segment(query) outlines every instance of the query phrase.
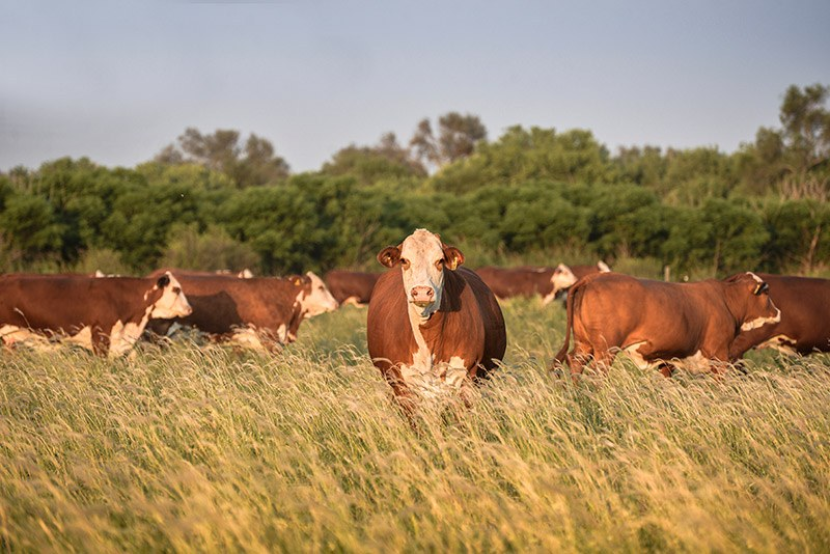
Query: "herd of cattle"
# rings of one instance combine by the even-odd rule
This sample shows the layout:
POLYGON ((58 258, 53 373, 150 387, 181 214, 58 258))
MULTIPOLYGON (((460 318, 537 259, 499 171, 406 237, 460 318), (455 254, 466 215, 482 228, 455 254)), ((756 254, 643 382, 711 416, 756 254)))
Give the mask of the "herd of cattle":
POLYGON ((389 270, 382 274, 335 270, 325 274, 325 281, 312 273, 282 277, 254 277, 248 271, 237 275, 164 269, 143 277, 11 274, 0 276, 0 340, 11 349, 21 342, 42 348, 55 348, 63 341, 81 345, 99 354, 118 356, 128 353, 142 336, 163 337, 182 327, 192 327, 214 340, 272 351, 295 340, 302 321, 346 304, 368 304, 367 333, 369 354, 404 406, 415 396, 433 395, 446 390, 465 390, 496 366, 506 352, 506 328, 498 300, 516 296, 539 296, 546 305, 555 298, 567 297, 566 342, 554 360, 554 367, 566 362, 575 375, 589 362, 606 369, 617 353, 624 352, 641 368, 656 368, 668 376, 676 368, 718 371, 722 364, 738 361, 750 348, 772 347, 795 355, 830 350, 830 280, 745 272, 723 279, 680 284, 640 279, 613 272, 603 261, 594 266, 575 266, 466 269, 462 251, 444 244, 438 235, 419 228, 399 245, 387 247, 378 254, 378 261, 389 270), (574 346, 568 353, 572 334, 574 346))

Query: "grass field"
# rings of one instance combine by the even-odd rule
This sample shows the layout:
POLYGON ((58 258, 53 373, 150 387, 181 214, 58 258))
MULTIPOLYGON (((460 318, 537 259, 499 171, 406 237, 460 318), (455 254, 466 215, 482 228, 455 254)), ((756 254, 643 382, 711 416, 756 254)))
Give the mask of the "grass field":
POLYGON ((565 312, 557 305, 542 309, 536 301, 510 301, 505 306, 509 339, 505 365, 467 409, 452 401, 422 410, 421 434, 415 434, 391 402, 388 387, 365 355, 365 310, 349 308, 303 323, 299 341, 274 358, 178 343, 167 351, 144 346, 135 359, 109 361, 71 350, 57 354, 3 353, 0 359, 0 551, 417 552, 665 552, 830 552, 830 357, 792 359, 753 354, 746 376, 733 372, 721 380, 681 373, 669 380, 618 361, 606 378, 588 379, 578 386, 549 376, 545 367, 561 344, 565 312))

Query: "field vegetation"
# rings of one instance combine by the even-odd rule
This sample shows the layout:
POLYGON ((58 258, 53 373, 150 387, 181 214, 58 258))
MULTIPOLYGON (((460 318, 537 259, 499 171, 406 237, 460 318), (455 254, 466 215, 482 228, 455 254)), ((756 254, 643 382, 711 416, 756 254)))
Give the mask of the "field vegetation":
POLYGON ((509 341, 505 363, 467 409, 453 398, 421 408, 417 433, 394 407, 387 385, 366 356, 365 309, 346 308, 303 323, 298 341, 273 358, 179 340, 167 349, 143 344, 133 359, 106 360, 71 349, 49 354, 21 351, 0 356, 0 551, 60 551, 443 552, 447 551, 642 552, 827 552, 830 543, 830 357, 783 358, 773 354, 753 354, 744 373, 733 371, 721 379, 678 372, 671 380, 618 360, 607 376, 587 376, 578 386, 548 374, 547 365, 563 340, 564 311, 558 304, 542 308, 536 299, 504 302, 509 341))

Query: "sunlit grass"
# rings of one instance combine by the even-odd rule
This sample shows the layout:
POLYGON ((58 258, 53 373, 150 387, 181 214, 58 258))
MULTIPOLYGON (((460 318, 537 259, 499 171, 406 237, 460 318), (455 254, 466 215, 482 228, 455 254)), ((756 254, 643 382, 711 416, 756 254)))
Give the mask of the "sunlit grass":
POLYGON ((504 367, 481 389, 470 410, 452 401, 422 408, 417 434, 395 408, 386 385, 365 354, 365 310, 349 308, 303 323, 299 341, 274 358, 219 348, 202 350, 184 341, 166 350, 145 346, 135 359, 110 361, 79 352, 2 354, 0 367, 0 551, 345 551, 349 552, 498 551, 704 551, 817 552, 830 550, 830 358, 792 359, 758 353, 748 362, 746 376, 734 371, 721 380, 679 373, 670 380, 619 360, 605 377, 588 376, 579 386, 550 377, 545 368, 563 340, 564 312, 557 304, 543 309, 535 300, 518 300, 505 303, 509 345, 504 367))

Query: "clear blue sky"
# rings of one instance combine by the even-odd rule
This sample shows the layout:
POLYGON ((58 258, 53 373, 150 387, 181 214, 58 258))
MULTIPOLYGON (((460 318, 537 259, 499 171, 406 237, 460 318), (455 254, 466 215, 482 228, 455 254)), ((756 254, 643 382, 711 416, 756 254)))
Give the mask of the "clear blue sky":
POLYGON ((676 147, 715 146, 728 153, 752 139, 760 125, 777 127, 781 98, 788 85, 830 84, 830 0, 652 0, 559 2, 451 1, 386 2, 353 0, 248 2, 1 0, 0 5, 0 171, 22 164, 31 168, 61 156, 87 156, 99 164, 132 166, 150 159, 191 125, 206 133, 228 127, 269 139, 295 172, 319 169, 336 151, 350 144, 371 145, 389 130, 407 143, 420 119, 455 111, 479 115, 494 140, 511 125, 588 129, 614 152, 621 145, 676 147))

